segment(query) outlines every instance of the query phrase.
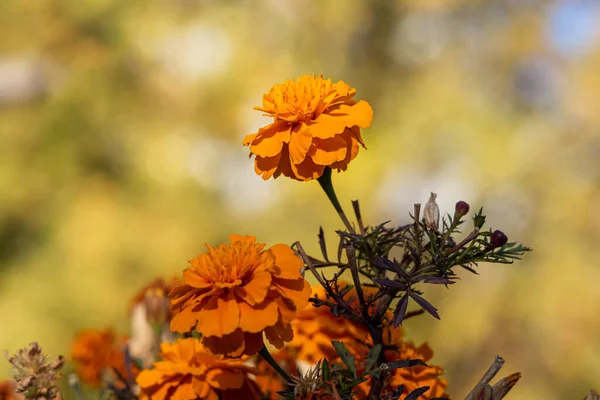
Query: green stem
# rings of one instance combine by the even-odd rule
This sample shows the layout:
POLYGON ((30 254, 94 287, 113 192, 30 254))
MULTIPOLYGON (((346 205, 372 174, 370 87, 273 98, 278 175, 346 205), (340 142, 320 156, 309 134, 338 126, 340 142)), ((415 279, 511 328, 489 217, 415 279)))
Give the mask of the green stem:
POLYGON ((275 371, 289 383, 293 383, 292 379, 281 367, 274 359, 266 347, 266 346, 263 345, 262 349, 260 350, 258 354, 270 365, 275 369, 275 371))
POLYGON ((322 175, 317 179, 322 188, 342 220, 349 232, 355 233, 354 229, 347 218, 337 197, 332 183, 331 177, 332 171, 330 167, 326 167, 322 175))

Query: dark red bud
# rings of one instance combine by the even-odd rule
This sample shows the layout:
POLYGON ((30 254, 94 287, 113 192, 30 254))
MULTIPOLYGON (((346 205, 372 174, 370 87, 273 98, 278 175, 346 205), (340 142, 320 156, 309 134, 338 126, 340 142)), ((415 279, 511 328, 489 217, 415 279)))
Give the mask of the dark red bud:
POLYGON ((468 213, 470 208, 469 204, 463 201, 460 201, 456 203, 455 209, 455 213, 457 218, 460 218, 468 213))
POLYGON ((497 230, 492 233, 492 235, 490 241, 491 245, 496 248, 501 246, 505 244, 506 243, 508 239, 506 235, 501 231, 497 230))

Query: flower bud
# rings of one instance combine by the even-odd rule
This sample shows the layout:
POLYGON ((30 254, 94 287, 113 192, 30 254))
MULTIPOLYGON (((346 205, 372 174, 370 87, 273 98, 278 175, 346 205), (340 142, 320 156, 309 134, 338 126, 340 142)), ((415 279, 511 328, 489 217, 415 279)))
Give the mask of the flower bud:
POLYGON ((498 230, 497 230, 492 233, 492 235, 490 241, 491 244, 494 248, 499 247, 503 245, 507 242, 508 238, 507 237, 502 231, 498 230))
POLYGON ((458 219, 462 217, 468 213, 470 208, 469 204, 463 201, 460 201, 456 203, 455 210, 455 218, 458 219))

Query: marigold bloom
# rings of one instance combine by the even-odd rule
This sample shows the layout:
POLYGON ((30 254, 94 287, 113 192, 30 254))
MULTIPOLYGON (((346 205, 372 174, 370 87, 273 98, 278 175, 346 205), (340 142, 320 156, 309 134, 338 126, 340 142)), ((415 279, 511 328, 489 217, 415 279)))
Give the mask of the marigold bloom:
POLYGON ((161 346, 161 356, 163 361, 155 362, 153 369, 142 371, 135 381, 140 385, 141 391, 140 399, 164 400, 168 399, 179 400, 186 400, 205 399, 209 400, 260 399, 261 394, 257 384, 248 376, 255 373, 254 369, 237 360, 225 360, 207 351, 196 338, 186 338, 173 343, 164 342, 161 346))
POLYGON ((275 119, 272 123, 245 137, 243 145, 250 146, 250 156, 255 155, 255 172, 265 180, 282 175, 301 181, 306 181, 321 177, 326 166, 338 170, 346 170, 349 162, 355 158, 359 150, 359 144, 365 147, 359 128, 367 128, 372 122, 373 110, 367 102, 353 100, 356 90, 343 82, 332 83, 331 79, 325 79, 321 76, 305 75, 295 80, 288 80, 281 84, 276 85, 263 95, 262 107, 254 107, 275 119))
MULTIPOLYGON (((101 386, 103 374, 113 374, 113 368, 117 370, 123 377, 127 377, 124 353, 121 347, 121 343, 125 341, 125 338, 119 341, 111 329, 100 330, 88 329, 78 333, 72 345, 71 356, 75 365, 77 374, 83 383, 96 387, 101 386)), ((132 367, 132 373, 134 374, 138 371, 132 367)))
POLYGON ((233 357, 256 354, 263 346, 263 331, 270 343, 279 348, 293 339, 293 332, 290 324, 297 312, 307 304, 311 289, 300 273, 303 263, 289 246, 280 243, 264 251, 265 244, 257 243, 254 236, 230 235, 231 244, 214 247, 207 245, 209 251, 190 261, 191 265, 183 273, 183 284, 170 291, 171 309, 176 313, 171 322, 171 331, 183 333, 195 330, 202 334, 203 344, 215 353, 228 355, 233 357))

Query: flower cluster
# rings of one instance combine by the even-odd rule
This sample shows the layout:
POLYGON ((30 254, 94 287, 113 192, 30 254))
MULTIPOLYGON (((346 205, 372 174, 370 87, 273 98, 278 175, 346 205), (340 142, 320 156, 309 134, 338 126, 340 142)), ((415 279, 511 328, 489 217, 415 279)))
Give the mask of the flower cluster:
MULTIPOLYGON (((434 192, 421 212, 420 204, 416 204, 411 224, 391 228, 385 223, 369 227, 362 219, 358 201, 352 202, 357 224, 351 223, 337 198, 331 180, 331 170, 345 171, 364 145, 361 130, 371 125, 374 111, 365 100, 355 100, 356 90, 345 83, 309 74, 274 86, 263 96, 262 106, 255 108, 273 119, 272 123, 245 137, 242 144, 249 147, 256 173, 266 180, 283 175, 298 181, 318 180, 346 228, 340 231, 337 261, 329 259, 322 229, 318 236, 323 260, 307 254, 300 243, 268 246, 252 236, 230 235, 228 244, 207 245, 207 250, 189 261, 180 278, 169 280, 159 278, 144 286, 130 301, 131 333, 127 336, 118 336, 110 329, 81 331, 72 344, 71 356, 78 379, 72 375, 71 385, 81 399, 80 383, 112 392, 118 399, 167 400, 269 399, 307 400, 394 399, 441 399, 447 397, 443 368, 432 364, 433 350, 425 343, 418 346, 406 339, 403 324, 407 319, 426 312, 439 319, 438 311, 424 296, 422 284, 452 284, 456 281, 455 266, 473 271, 479 262, 510 263, 530 249, 513 243, 500 230, 483 231, 485 217, 481 211, 473 217, 473 231, 460 241, 454 239, 469 210, 469 204, 459 200, 453 216, 441 216, 434 192), (311 288, 303 274, 311 272, 318 284, 311 288), (409 300, 415 301, 419 309, 408 311, 409 300), (398 259, 389 257, 394 251, 402 256, 398 259), (271 354, 270 347, 279 349, 271 354)), ((14 381, 0 383, 0 400, 21 400, 16 391, 28 398, 63 398, 55 382, 62 366, 62 357, 48 364, 39 347, 33 345, 8 359, 15 366, 14 381)), ((490 386, 488 375, 473 391, 475 397, 493 391, 495 399, 501 399, 521 377, 517 372, 490 386)))

